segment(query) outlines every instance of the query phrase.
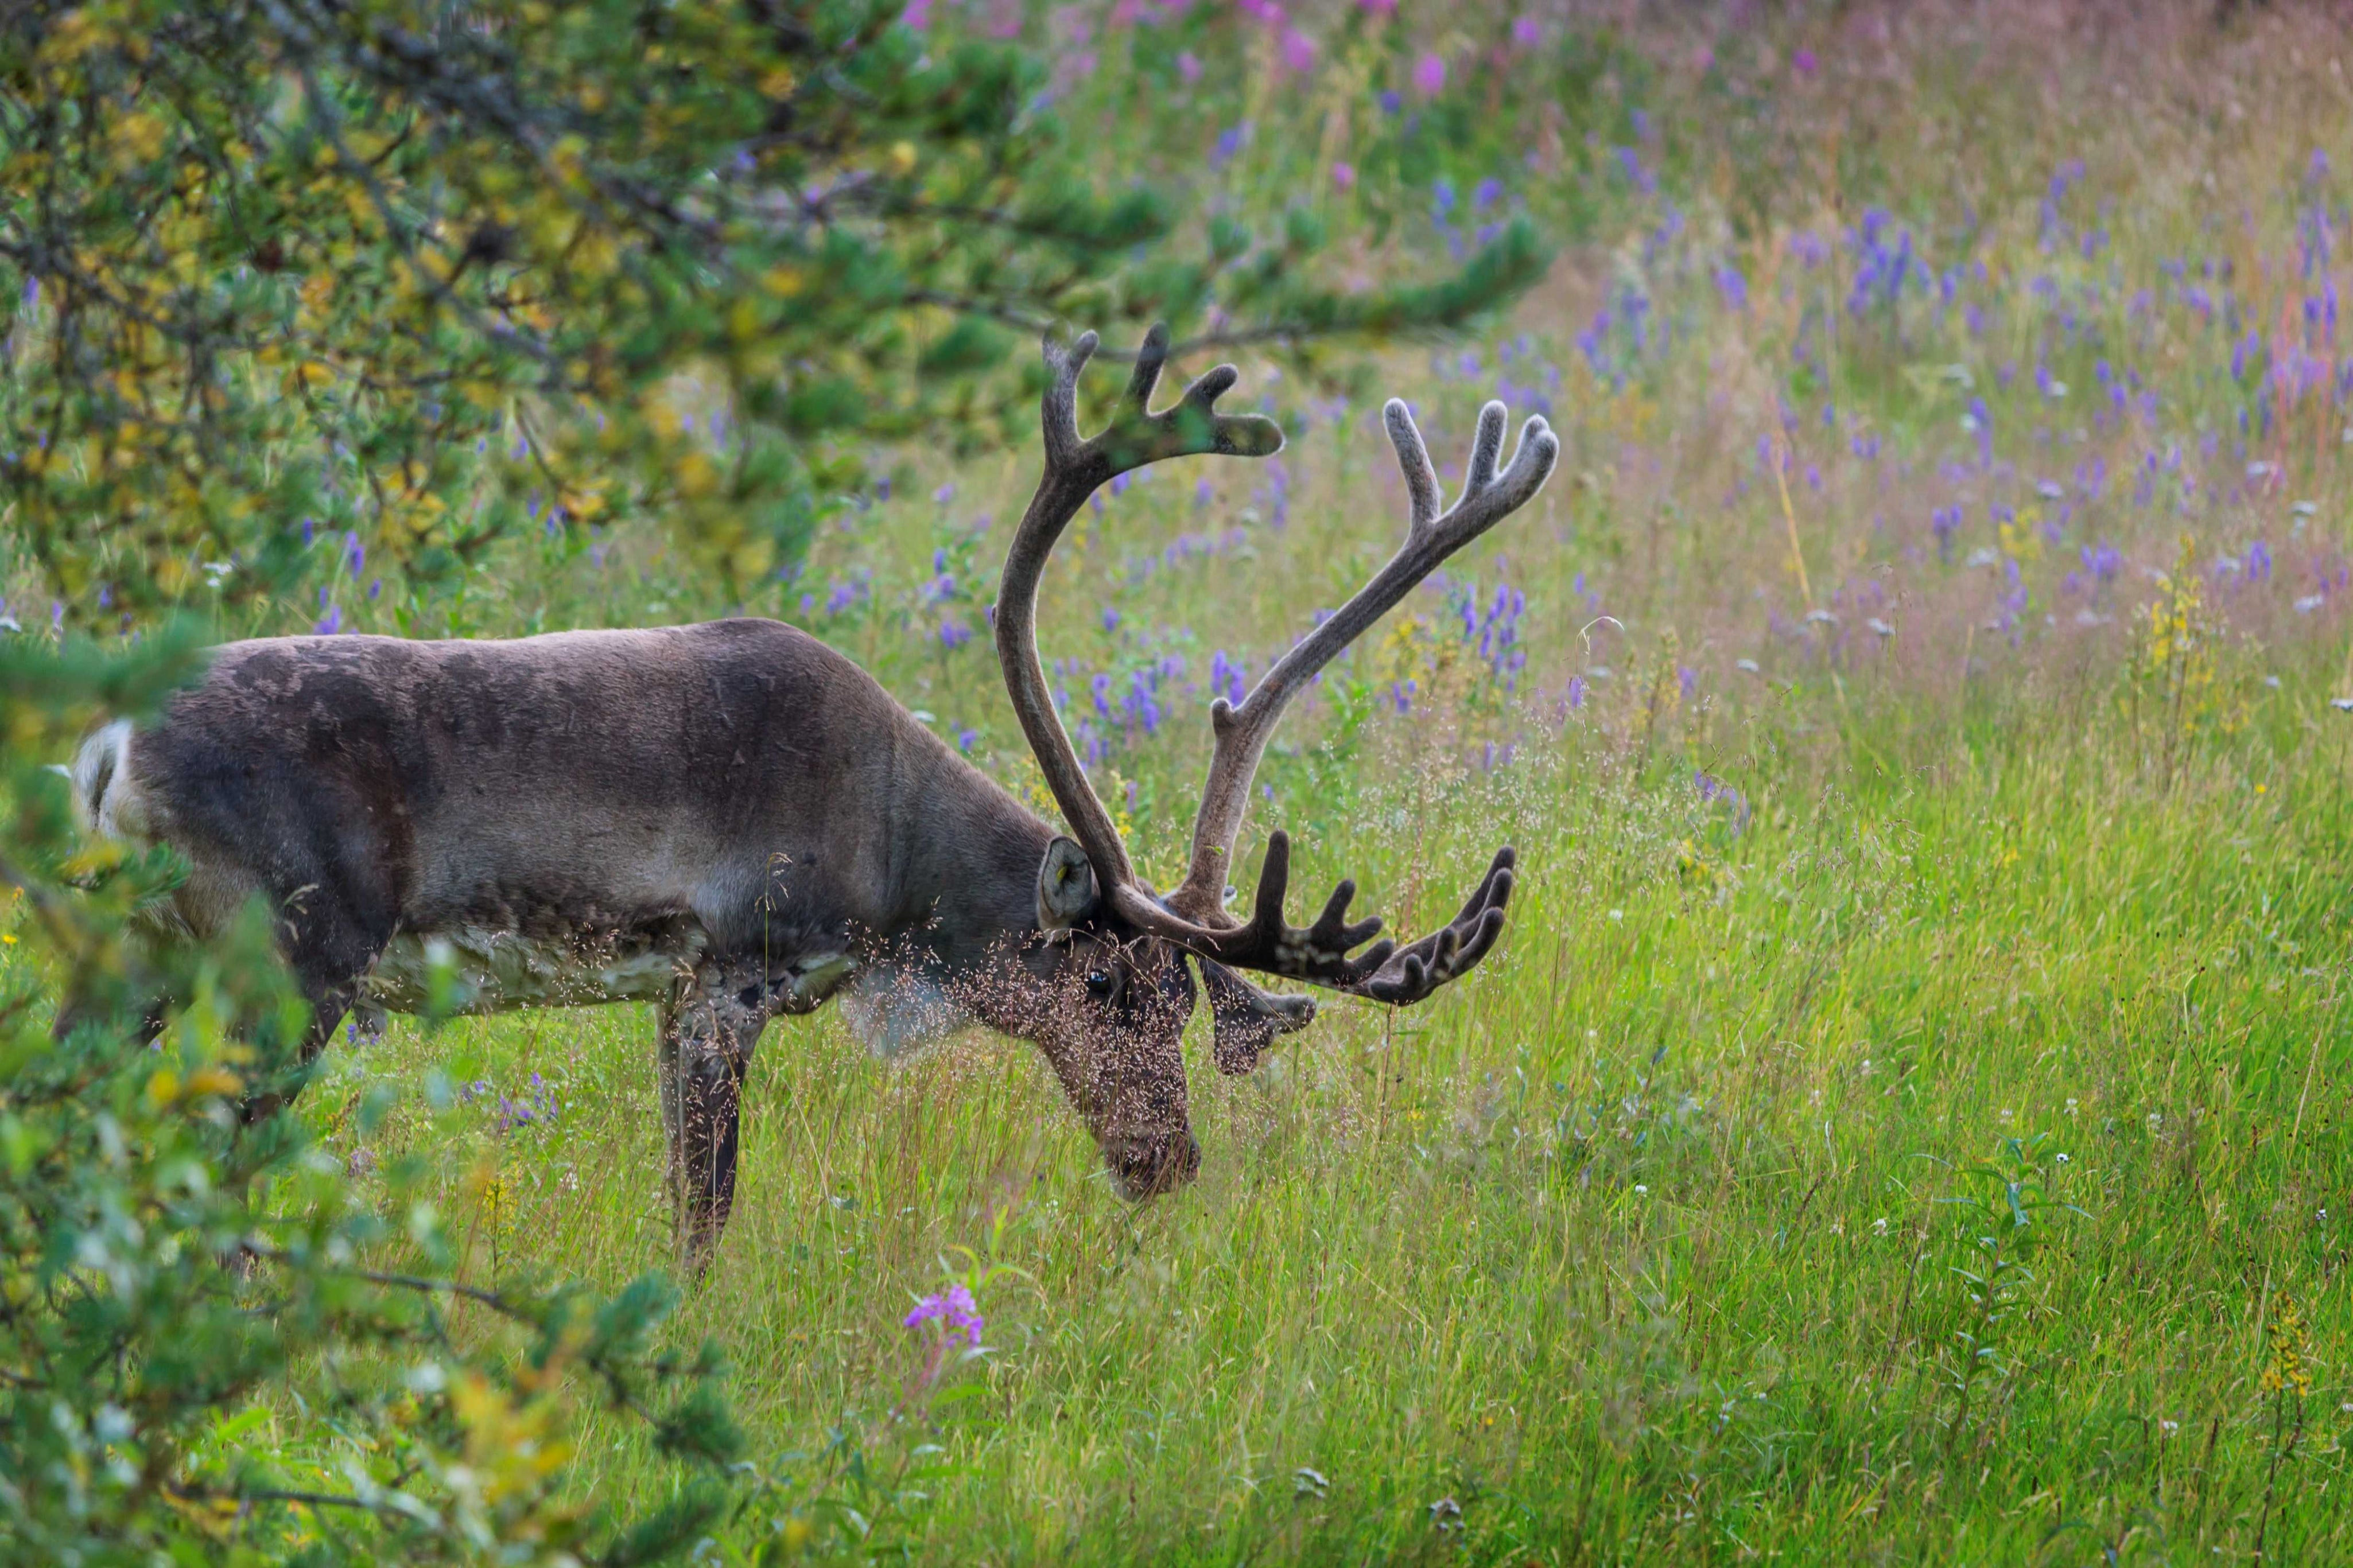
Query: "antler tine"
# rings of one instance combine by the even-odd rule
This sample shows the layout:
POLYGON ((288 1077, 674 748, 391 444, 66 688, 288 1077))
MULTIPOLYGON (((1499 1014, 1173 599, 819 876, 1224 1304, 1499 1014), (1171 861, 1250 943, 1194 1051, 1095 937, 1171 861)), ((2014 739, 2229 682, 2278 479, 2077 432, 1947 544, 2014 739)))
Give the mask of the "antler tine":
POLYGON ((1169 349, 1169 331, 1165 322, 1155 322, 1148 330, 1134 361, 1129 383, 1122 400, 1120 418, 1140 420, 1148 417, 1149 400, 1164 367, 1169 349))
POLYGON ((1424 442, 1405 402, 1392 397, 1384 406, 1384 424, 1395 449, 1408 491, 1409 503, 1409 538, 1429 527, 1440 515, 1441 499, 1439 483, 1424 442))
POLYGON ((1492 401, 1482 407, 1475 429, 1472 451, 1466 472, 1465 495, 1475 495, 1484 490, 1493 482, 1508 421, 1508 412, 1501 402, 1492 401))
POLYGON ((1093 790, 1052 702, 1035 638, 1036 597, 1046 563, 1065 528, 1096 489, 1115 476, 1165 458, 1196 454, 1266 456, 1281 449, 1283 436, 1273 421, 1256 415, 1218 415, 1213 404, 1239 377, 1230 365, 1216 367, 1189 385, 1177 404, 1157 416, 1149 412, 1149 401, 1169 352, 1166 324, 1155 324, 1146 334, 1127 387, 1109 426, 1091 440, 1080 437, 1077 424, 1077 382, 1100 342, 1093 331, 1083 332, 1063 350, 1048 338, 1041 347, 1049 374, 1040 405, 1044 471, 1008 552, 996 612, 996 644, 1015 711, 1051 792, 1096 873, 1099 885, 1114 893, 1134 888, 1134 876, 1116 828, 1093 790))
POLYGON ((1077 429, 1076 392, 1078 378, 1100 345, 1097 334, 1091 331, 1083 332, 1065 350, 1058 350, 1049 337, 1040 347, 1050 373, 1041 412, 1042 436, 1049 476, 1080 463, 1085 445, 1077 429))
POLYGON ((1510 467, 1498 476, 1496 468, 1509 416, 1502 403, 1489 402, 1480 413, 1462 492, 1452 508, 1441 513, 1440 488, 1424 443, 1405 403, 1392 398, 1383 415, 1409 491, 1409 521, 1405 541, 1389 562, 1337 612, 1323 621, 1269 669, 1237 710, 1219 698, 1209 705, 1215 743, 1186 879, 1167 901, 1167 908, 1198 926, 1218 929, 1234 925, 1223 908, 1232 847, 1245 816, 1255 770, 1285 707, 1310 679, 1447 559, 1534 497, 1558 459, 1558 440, 1540 416, 1527 419, 1510 467))

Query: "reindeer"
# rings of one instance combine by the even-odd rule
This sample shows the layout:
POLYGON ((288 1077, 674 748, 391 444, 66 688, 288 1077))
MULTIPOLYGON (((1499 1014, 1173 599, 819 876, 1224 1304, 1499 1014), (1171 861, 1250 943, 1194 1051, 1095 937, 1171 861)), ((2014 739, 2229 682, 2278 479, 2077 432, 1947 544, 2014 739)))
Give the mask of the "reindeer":
POLYGON ((1170 347, 1155 326, 1108 428, 1081 439, 1075 392, 1098 339, 1045 346, 1044 473, 1008 549, 994 634, 1015 714, 1071 834, 1062 837, 952 751, 860 669, 802 631, 765 619, 438 643, 349 635, 235 642, 144 731, 117 721, 86 741, 71 771, 80 808, 101 833, 171 845, 189 871, 156 919, 183 935, 210 935, 256 896, 280 913, 283 954, 312 1009, 306 1060, 352 1009, 474 1011, 649 998, 659 1005, 659 1089, 680 1250, 691 1271, 705 1268, 733 1203, 741 1086, 766 1022, 841 997, 860 1037, 886 1056, 973 1022, 1036 1043, 1097 1142, 1115 1189, 1135 1200, 1182 1185, 1198 1172, 1179 1042, 1201 984, 1213 1015, 1213 1059, 1226 1074, 1248 1073, 1274 1038, 1313 1020, 1311 998, 1261 990, 1243 971, 1402 1006, 1423 1000, 1477 963, 1499 937, 1514 875, 1504 847, 1451 924, 1401 947, 1347 917, 1355 884, 1342 880, 1311 926, 1287 924, 1288 836, 1271 834, 1248 920, 1227 911, 1228 879, 1256 766, 1284 709, 1311 678, 1445 560, 1533 498, 1557 459, 1556 437, 1535 417, 1500 472, 1505 408, 1481 410, 1460 499, 1447 511, 1420 436, 1402 402, 1384 411, 1411 505, 1405 542, 1385 568, 1273 665, 1238 707, 1212 700, 1213 752, 1182 884, 1164 897, 1139 878, 1055 710, 1035 642, 1036 594, 1051 549, 1090 496, 1116 475, 1187 454, 1269 457, 1283 444, 1272 420, 1214 409, 1238 374, 1214 368, 1160 414, 1148 407, 1170 347))

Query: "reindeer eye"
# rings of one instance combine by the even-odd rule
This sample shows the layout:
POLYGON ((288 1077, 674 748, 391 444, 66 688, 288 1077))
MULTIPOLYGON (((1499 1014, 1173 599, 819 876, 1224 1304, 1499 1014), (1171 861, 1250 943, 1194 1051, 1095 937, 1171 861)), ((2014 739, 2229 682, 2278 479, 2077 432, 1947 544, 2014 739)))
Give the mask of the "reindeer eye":
POLYGON ((1113 988, 1113 977, 1106 971, 1093 970, 1085 976, 1085 985, 1090 994, 1098 999, 1106 998, 1113 988))

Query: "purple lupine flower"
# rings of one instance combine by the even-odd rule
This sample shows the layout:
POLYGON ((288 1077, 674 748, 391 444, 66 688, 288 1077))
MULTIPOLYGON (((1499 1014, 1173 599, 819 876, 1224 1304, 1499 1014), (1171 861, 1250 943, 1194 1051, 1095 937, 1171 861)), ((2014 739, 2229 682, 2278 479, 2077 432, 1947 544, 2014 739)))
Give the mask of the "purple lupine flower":
POLYGON ((1106 606, 1102 613, 1102 623, 1103 630, 1107 633, 1114 632, 1120 624, 1122 618, 1119 611, 1113 607, 1106 606))
POLYGON ((2234 380, 2244 380, 2251 355, 2262 347, 2260 333, 2251 331, 2245 337, 2234 345, 2232 357, 2232 375, 2234 380))
POLYGON ((324 616, 316 623, 314 629, 315 635, 335 635, 342 630, 342 615, 339 605, 330 605, 324 616))
POLYGON ((1744 276, 1736 266, 1727 263, 1716 269, 1715 281, 1725 306, 1733 311, 1746 311, 1747 305, 1747 290, 1744 276))
POLYGON ((1232 705, 1239 707, 1245 698, 1243 668, 1240 664, 1230 659, 1222 648, 1213 653, 1210 679, 1210 691, 1213 696, 1223 697, 1232 705))
POLYGON ((958 1331, 964 1332, 973 1346, 981 1344, 985 1321, 968 1287, 960 1281, 952 1283, 946 1290, 922 1298, 902 1321, 902 1328, 917 1329, 926 1322, 939 1321, 944 1333, 952 1337, 958 1331))
POLYGON ((2257 540, 2249 548, 2246 560, 2247 574, 2250 581, 2261 581, 2268 578, 2274 567, 2274 556, 2267 544, 2263 540, 2257 540))
POLYGON ((869 579, 862 570, 860 574, 848 580, 838 581, 831 588, 826 603, 826 612, 829 617, 840 616, 869 598, 871 592, 869 579))
POLYGON ((973 750, 979 737, 976 730, 968 726, 959 727, 956 735, 956 742, 960 752, 969 754, 973 750))

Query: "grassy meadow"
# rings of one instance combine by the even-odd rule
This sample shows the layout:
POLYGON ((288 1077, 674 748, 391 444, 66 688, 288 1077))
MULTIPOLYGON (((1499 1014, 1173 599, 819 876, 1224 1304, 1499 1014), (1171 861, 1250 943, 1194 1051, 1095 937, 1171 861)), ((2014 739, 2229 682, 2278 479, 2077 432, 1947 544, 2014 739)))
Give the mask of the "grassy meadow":
MULTIPOLYGON (((1050 573, 1040 635, 1068 720, 1149 875, 1173 879, 1208 753, 1205 703, 1249 680, 1385 559, 1407 515, 1378 403, 1407 396, 1451 480, 1484 398, 1547 416, 1565 444, 1551 486, 1328 672, 1269 756, 1248 837, 1291 828, 1310 885, 1353 874, 1395 930, 1427 930, 1509 841, 1525 871, 1503 944, 1472 976, 1410 1012, 1334 1000, 1250 1079, 1220 1079, 1196 1018, 1197 1184, 1143 1206, 1120 1202, 1034 1051, 975 1033, 898 1064, 872 1060, 830 1013, 771 1026, 748 1085, 742 1186, 717 1266, 673 1325, 681 1345, 715 1337, 756 1459, 713 1563, 866 1555, 923 1563, 2296 1562, 2353 1560, 2353 1298, 2343 1279, 2352 1198, 2353 362, 2337 321, 2353 207, 2353 90, 2342 9, 2018 4, 1883 7, 1302 10, 1285 23, 1235 22, 1229 57, 1177 84, 1144 80, 1136 7, 1072 6, 1031 17, 1072 123, 1227 216, 1313 209, 1366 276, 1437 262, 1506 213, 1526 212, 1562 243, 1549 280, 1475 340, 1236 360, 1291 445, 1265 464, 1188 459, 1099 498, 1050 573), (954 1280, 977 1300, 984 1350, 902 1319, 954 1280), (1358 200, 1365 171, 1426 169, 1407 208, 1358 200)), ((454 595, 411 595, 354 558, 328 611, 347 629, 478 635, 767 613, 842 647, 1008 787, 1039 796, 987 642, 997 564, 1035 473, 1035 448, 874 453, 884 499, 831 512, 805 565, 748 603, 722 602, 649 529, 507 550, 454 595)), ((412 1156, 468 1240, 468 1280, 628 1279, 669 1256, 650 1011, 622 1007, 393 1026, 332 1052, 303 1112, 363 1185, 412 1156), (353 1109, 378 1084, 404 1098, 366 1140, 353 1109)), ((659 1470, 638 1428, 591 1413, 572 1470, 582 1498, 638 1496, 659 1470)), ((679 385, 681 420, 723 416, 679 385)))

